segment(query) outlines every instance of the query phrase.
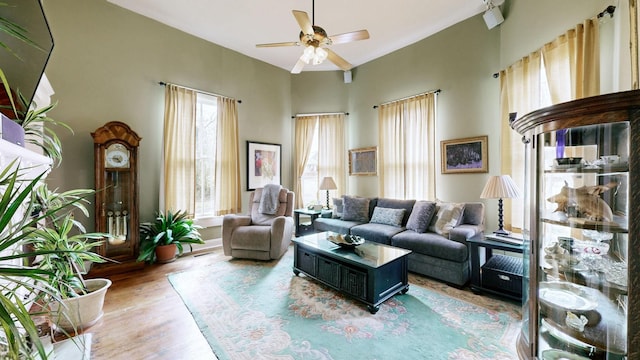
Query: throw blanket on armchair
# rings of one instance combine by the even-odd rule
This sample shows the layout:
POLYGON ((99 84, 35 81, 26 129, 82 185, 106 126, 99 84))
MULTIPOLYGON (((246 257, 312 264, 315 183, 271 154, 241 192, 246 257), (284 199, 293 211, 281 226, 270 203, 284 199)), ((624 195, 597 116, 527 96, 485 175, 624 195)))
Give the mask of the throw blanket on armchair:
POLYGON ((277 212, 279 205, 279 194, 281 189, 281 185, 273 184, 266 184, 263 189, 258 209, 260 213, 273 215, 277 212))

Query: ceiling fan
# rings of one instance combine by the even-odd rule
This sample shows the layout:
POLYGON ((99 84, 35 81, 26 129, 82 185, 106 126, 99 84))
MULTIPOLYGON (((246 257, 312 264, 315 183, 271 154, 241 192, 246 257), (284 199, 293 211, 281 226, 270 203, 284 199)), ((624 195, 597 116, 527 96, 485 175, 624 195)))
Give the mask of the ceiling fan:
POLYGON ((312 20, 310 20, 308 15, 305 11, 293 10, 292 12, 301 29, 299 36, 300 41, 294 42, 269 43, 255 45, 259 47, 301 46, 306 48, 291 71, 291 73, 297 74, 301 72, 305 64, 311 63, 315 65, 322 63, 326 58, 344 71, 350 70, 353 66, 347 61, 328 48, 329 45, 346 43, 359 40, 364 40, 369 38, 369 34, 367 30, 362 30, 329 36, 322 27, 315 25, 314 20, 314 1, 312 1, 312 20))

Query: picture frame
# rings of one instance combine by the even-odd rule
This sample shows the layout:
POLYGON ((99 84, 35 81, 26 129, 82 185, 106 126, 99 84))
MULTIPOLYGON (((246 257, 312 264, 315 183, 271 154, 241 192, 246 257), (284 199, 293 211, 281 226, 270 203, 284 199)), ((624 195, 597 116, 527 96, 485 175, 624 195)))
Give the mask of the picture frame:
POLYGON ((484 173, 488 172, 488 136, 478 136, 476 137, 471 137, 441 141, 441 171, 443 174, 466 173, 484 173))
POLYGON ((281 148, 281 144, 259 142, 253 141, 247 141, 247 191, 251 191, 263 187, 267 184, 281 184, 281 171, 282 165, 281 148))
POLYGON ((370 176, 377 175, 377 147, 364 147, 366 148, 350 149, 348 152, 348 158, 349 176, 370 176))

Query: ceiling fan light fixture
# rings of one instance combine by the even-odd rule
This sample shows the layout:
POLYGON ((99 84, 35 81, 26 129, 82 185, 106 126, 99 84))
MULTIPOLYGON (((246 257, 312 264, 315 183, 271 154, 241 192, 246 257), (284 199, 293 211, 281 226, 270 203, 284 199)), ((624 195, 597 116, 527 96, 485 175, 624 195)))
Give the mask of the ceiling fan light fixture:
POLYGON ((311 63, 314 65, 318 65, 322 63, 328 56, 328 52, 324 49, 319 47, 315 47, 312 45, 308 45, 305 49, 300 59, 307 64, 311 63))
POLYGON ((300 57, 300 61, 301 60, 307 64, 309 64, 311 60, 315 57, 315 51, 314 47, 310 45, 311 46, 307 46, 303 52, 302 56, 300 57))
POLYGON ((313 63, 314 65, 318 65, 322 63, 327 57, 328 56, 328 52, 325 49, 318 47, 315 50, 315 55, 313 59, 313 63))

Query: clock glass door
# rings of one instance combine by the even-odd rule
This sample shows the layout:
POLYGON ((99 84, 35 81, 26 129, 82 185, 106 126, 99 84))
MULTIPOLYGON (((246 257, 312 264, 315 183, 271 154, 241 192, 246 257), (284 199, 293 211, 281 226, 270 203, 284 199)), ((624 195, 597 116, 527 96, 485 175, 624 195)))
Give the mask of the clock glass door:
POLYGON ((120 256, 127 256, 131 254, 134 245, 130 240, 130 235, 132 230, 131 223, 131 183, 130 179, 131 175, 129 169, 125 168, 105 168, 105 181, 106 185, 104 197, 105 201, 103 205, 101 217, 103 222, 102 227, 108 233, 112 236, 105 244, 107 257, 116 259, 120 256))

